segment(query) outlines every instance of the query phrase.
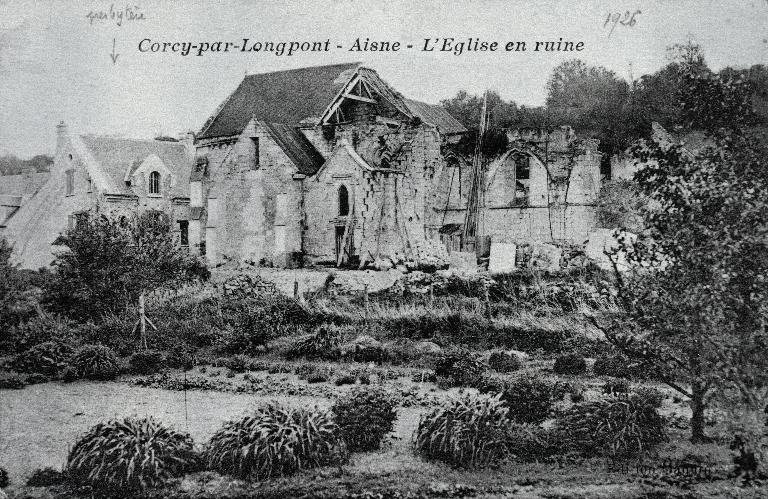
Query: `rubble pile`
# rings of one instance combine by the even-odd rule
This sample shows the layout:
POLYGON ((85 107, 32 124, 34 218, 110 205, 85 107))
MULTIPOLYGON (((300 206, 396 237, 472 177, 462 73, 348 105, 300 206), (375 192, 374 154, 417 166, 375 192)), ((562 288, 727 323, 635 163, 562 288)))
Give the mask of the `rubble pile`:
POLYGON ((266 280, 257 275, 241 274, 237 274, 225 280, 221 286, 225 296, 236 298, 241 298, 257 296, 261 296, 266 294, 271 295, 277 294, 278 292, 274 283, 266 280))

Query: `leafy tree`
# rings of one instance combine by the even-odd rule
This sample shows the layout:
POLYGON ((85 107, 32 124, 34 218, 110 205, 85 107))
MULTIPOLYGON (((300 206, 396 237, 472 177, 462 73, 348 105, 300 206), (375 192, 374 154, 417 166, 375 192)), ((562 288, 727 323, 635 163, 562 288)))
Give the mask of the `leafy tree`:
POLYGON ((131 220, 121 219, 96 213, 85 214, 75 225, 54 242, 66 248, 56 254, 54 262, 55 271, 45 291, 46 304, 53 310, 81 319, 98 319, 107 314, 117 314, 136 302, 140 295, 152 289, 165 286, 171 287, 200 278, 206 279, 210 273, 199 260, 190 256, 179 247, 174 237, 168 215, 158 211, 147 211, 131 220))
POLYGON ((691 399, 691 440, 705 441, 704 414, 716 393, 735 388, 744 403, 754 402, 768 380, 768 340, 764 326, 768 288, 768 154, 765 137, 758 137, 747 128, 753 118, 749 108, 750 95, 742 81, 705 73, 689 65, 682 76, 681 109, 689 124, 706 128, 710 145, 701 151, 687 151, 681 146, 658 138, 633 147, 634 156, 645 166, 634 175, 642 194, 650 199, 644 218, 646 230, 635 239, 623 238, 616 253, 623 252, 633 269, 625 274, 616 273, 626 314, 618 317, 611 328, 603 328, 608 338, 630 355, 648 362, 665 382, 691 399))
POLYGON ((0 238, 0 335, 4 336, 9 333, 10 328, 27 319, 35 314, 36 299, 31 292, 35 284, 32 272, 20 270, 11 260, 13 248, 4 238, 0 238))
POLYGON ((613 72, 601 67, 590 67, 580 60, 571 60, 563 63, 555 68, 547 83, 547 94, 546 105, 552 119, 552 125, 569 124, 584 134, 591 135, 601 140, 601 151, 611 154, 618 152, 628 146, 630 141, 627 136, 628 123, 625 111, 629 100, 629 85, 613 72))
MULTIPOLYGON (((453 98, 442 100, 441 104, 449 113, 470 130, 475 130, 479 128, 481 114, 484 100, 482 96, 470 95, 464 90, 460 90, 453 98)), ((511 101, 505 102, 496 91, 487 91, 487 112, 489 128, 498 127, 503 127, 514 121, 518 110, 517 105, 511 101)))

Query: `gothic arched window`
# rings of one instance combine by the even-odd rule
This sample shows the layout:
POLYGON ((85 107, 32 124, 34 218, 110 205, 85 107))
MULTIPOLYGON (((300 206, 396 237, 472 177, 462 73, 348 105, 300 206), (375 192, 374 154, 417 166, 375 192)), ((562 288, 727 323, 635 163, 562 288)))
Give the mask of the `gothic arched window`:
POLYGON ((338 204, 339 216, 347 216, 349 213, 349 194, 346 186, 343 185, 339 187, 338 194, 338 204))

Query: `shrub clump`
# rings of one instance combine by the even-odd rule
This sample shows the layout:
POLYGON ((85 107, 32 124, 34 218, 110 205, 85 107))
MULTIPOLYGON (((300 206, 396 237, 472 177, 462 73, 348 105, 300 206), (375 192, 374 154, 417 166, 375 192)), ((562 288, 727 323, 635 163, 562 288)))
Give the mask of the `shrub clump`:
POLYGON ((55 376, 66 366, 68 361, 72 354, 72 348, 68 345, 64 343, 56 341, 47 341, 31 347, 30 349, 17 355, 13 360, 11 365, 14 370, 27 373, 38 373, 50 376, 55 376))
POLYGON ((498 378, 486 378, 479 390, 483 393, 500 393, 501 399, 508 409, 508 417, 520 423, 539 424, 548 418, 554 403, 554 385, 541 377, 527 375, 515 377, 509 380, 498 378))
POLYGON ((346 460, 347 454, 341 432, 331 413, 301 408, 286 408, 275 402, 256 408, 255 414, 239 420, 229 421, 213 435, 205 451, 206 464, 211 469, 241 478, 259 480, 292 474, 298 471, 325 465, 342 463, 346 460))
POLYGON ((508 408, 501 400, 500 394, 495 396, 467 393, 460 397, 449 400, 425 415, 421 418, 415 435, 414 450, 427 459, 441 461, 457 467, 474 467, 490 465, 504 458, 508 453, 508 433, 509 429, 508 408))
POLYGON ((364 335, 357 338, 352 342, 342 347, 344 357, 350 358, 356 362, 370 362, 381 363, 388 359, 388 352, 382 343, 369 335, 364 335))
POLYGON ((556 374, 567 375, 575 375, 584 374, 586 371, 586 361, 583 356, 573 353, 568 354, 564 354, 557 357, 553 369, 556 374))
POLYGON ((113 350, 108 347, 101 345, 85 345, 78 350, 74 355, 72 359, 72 364, 80 376, 88 379, 101 380, 110 380, 115 378, 119 373, 119 368, 118 359, 113 350))
POLYGON ((0 378, 0 389, 23 389, 26 385, 24 380, 18 376, 12 375, 4 378, 0 378))
POLYGON ((627 356, 617 354, 605 355, 597 358, 593 366, 593 371, 596 376, 609 376, 627 379, 639 379, 648 376, 644 376, 640 367, 637 363, 633 363, 627 356))
POLYGON ((488 363, 490 368, 495 371, 501 373, 506 373, 516 371, 522 368, 523 364, 519 357, 513 353, 510 353, 502 351, 495 351, 490 354, 488 363))
POLYGON ((666 441, 666 421, 657 411, 652 402, 637 396, 624 396, 575 404, 561 414, 556 421, 556 429, 563 438, 563 444, 567 449, 586 456, 605 455, 623 458, 634 457, 662 442, 666 441))
POLYGON ((475 387, 479 385, 486 372, 488 367, 477 354, 465 349, 454 349, 438 354, 435 364, 435 372, 436 376, 446 379, 450 386, 464 386, 475 387))
POLYGON ((77 482, 89 483, 95 487, 125 494, 130 492, 160 485, 167 479, 179 476, 196 464, 196 458, 191 437, 187 434, 177 432, 163 425, 152 418, 140 418, 131 417, 121 420, 114 420, 94 426, 82 437, 76 443, 69 453, 66 468, 66 474, 77 482))
POLYGON ((47 468, 35 470, 31 476, 27 480, 26 485, 33 487, 47 487, 60 484, 65 480, 65 474, 57 470, 50 467, 45 467, 47 468))
POLYGON ((303 358, 310 360, 337 360, 341 354, 341 346, 343 339, 343 332, 338 326, 324 324, 317 329, 313 334, 297 339, 290 347, 286 353, 286 359, 291 360, 303 358))
POLYGON ((137 352, 130 356, 129 361, 129 367, 132 373, 136 374, 145 375, 154 374, 160 371, 164 367, 165 359, 163 352, 155 350, 145 350, 137 352))
POLYGON ((336 421, 340 428, 344 439, 350 451, 365 451, 378 449, 385 435, 391 432, 397 416, 395 409, 395 401, 386 390, 380 387, 358 387, 336 401, 332 408, 336 421))
POLYGON ((9 477, 8 472, 4 468, 0 467, 0 489, 7 487, 9 483, 9 477))

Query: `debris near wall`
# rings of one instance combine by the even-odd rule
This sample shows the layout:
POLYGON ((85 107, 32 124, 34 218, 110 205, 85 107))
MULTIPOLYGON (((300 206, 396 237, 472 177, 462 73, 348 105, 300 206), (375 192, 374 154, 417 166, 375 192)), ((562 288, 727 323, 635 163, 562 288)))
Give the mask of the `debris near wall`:
POLYGON ((237 274, 225 280, 221 285, 224 295, 229 297, 240 298, 277 294, 278 292, 274 283, 266 280, 257 275, 253 276, 248 274, 237 274))
POLYGON ((438 270, 448 268, 449 264, 449 256, 447 251, 443 244, 439 241, 433 240, 418 240, 411 249, 410 255, 403 252, 395 252, 391 257, 379 257, 372 262, 371 268, 381 271, 387 271, 393 269, 397 270, 402 273, 406 273, 414 271, 420 271, 432 273, 438 270))

